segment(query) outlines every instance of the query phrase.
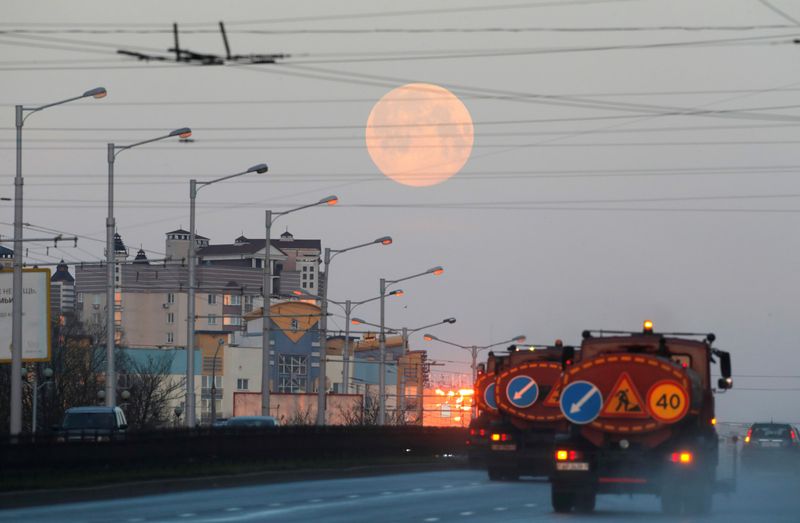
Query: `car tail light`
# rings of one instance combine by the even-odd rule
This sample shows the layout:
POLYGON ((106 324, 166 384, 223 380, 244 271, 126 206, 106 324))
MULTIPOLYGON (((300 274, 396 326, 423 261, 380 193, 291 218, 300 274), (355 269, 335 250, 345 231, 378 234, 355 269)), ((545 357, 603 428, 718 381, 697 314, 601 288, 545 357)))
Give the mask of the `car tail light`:
POLYGON ((744 441, 746 444, 750 443, 752 434, 752 428, 749 428, 747 432, 744 441))
POLYGON ((682 451, 680 452, 675 452, 671 454, 670 459, 673 463, 691 464, 693 460, 693 453, 686 451, 682 451))
POLYGON ((509 434, 503 433, 492 433, 491 436, 491 440, 496 442, 499 441, 504 442, 508 441, 511 441, 511 437, 509 434))
POLYGON ((583 458, 583 453, 579 451, 574 450, 558 449, 555 453, 555 457, 557 461, 575 461, 579 460, 583 458))
POLYGON ((797 439, 797 435, 794 429, 791 429, 790 432, 791 441, 794 443, 796 443, 797 439))
POLYGON ((474 436, 476 434, 476 430, 474 428, 470 428, 472 429, 469 429, 469 434, 470 436, 474 436))

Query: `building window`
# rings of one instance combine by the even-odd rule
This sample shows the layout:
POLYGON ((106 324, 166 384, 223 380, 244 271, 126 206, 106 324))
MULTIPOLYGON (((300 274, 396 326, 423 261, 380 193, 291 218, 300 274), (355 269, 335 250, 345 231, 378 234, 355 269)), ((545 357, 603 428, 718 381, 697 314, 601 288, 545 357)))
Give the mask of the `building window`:
POLYGON ((173 343, 174 341, 174 335, 172 332, 168 332, 167 335, 167 343, 173 343))
POLYGON ((304 282, 302 282, 301 285, 302 288, 305 289, 307 288, 307 284, 304 282))
MULTIPOLYGON (((203 375, 201 384, 202 388, 202 394, 210 393, 211 386, 212 380, 212 376, 208 375, 203 375)), ((223 384, 222 379, 224 378, 220 375, 215 375, 214 378, 215 388, 218 394, 222 388, 223 384)))
POLYGON ((174 324, 174 313, 170 312, 171 313, 167 313, 167 323, 170 324, 174 324))
POLYGON ((279 382, 279 392, 286 393, 299 393, 306 392, 307 388, 308 360, 308 356, 290 355, 279 355, 278 360, 279 382))
POLYGON ((208 324, 211 325, 216 325, 217 321, 217 316, 214 314, 209 314, 208 317, 208 324))
POLYGON ((208 297, 208 304, 216 304, 216 295, 214 294, 209 294, 208 297))
POLYGON ((243 379, 239 378, 241 379, 237 379, 237 390, 249 390, 249 379, 243 379))
POLYGON ((314 266, 310 266, 309 268, 309 272, 312 273, 314 272, 314 266))
POLYGON ((171 304, 175 303, 175 294, 173 293, 168 293, 167 296, 167 303, 171 304))
POLYGON ((314 284, 313 282, 309 282, 309 288, 312 289, 314 288, 314 284))
POLYGON ((224 316, 223 319, 223 325, 228 325, 239 326, 242 324, 241 317, 237 316, 224 316))
POLYGON ((237 306, 241 305, 241 295, 226 294, 225 296, 224 294, 224 302, 223 300, 224 305, 230 305, 237 306))
MULTIPOLYGON (((308 267, 303 265, 302 270, 304 273, 308 271, 308 267)), ((304 277, 305 279, 305 276, 304 277)))
POLYGON ((250 312, 253 310, 253 297, 251 296, 245 296, 244 305, 244 311, 245 313, 250 312))

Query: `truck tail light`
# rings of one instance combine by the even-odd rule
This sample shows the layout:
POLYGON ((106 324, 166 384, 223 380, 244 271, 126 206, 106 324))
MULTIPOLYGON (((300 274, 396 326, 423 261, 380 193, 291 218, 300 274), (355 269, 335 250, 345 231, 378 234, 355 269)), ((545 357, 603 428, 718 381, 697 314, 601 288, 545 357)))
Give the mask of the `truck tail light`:
POLYGON ((504 433, 492 433, 491 436, 491 440, 495 442, 499 442, 498 441, 502 442, 511 441, 511 435, 504 433))
POLYGON ((673 463, 687 464, 691 464, 693 460, 693 453, 686 451, 679 452, 675 452, 671 454, 670 459, 673 463))
POLYGON ((479 435, 480 437, 484 437, 486 436, 486 432, 485 429, 480 429, 479 431, 479 435))
POLYGON ((472 429, 469 429, 469 435, 472 436, 476 435, 476 430, 474 428, 470 428, 472 429))
POLYGON ((558 449, 555 453, 555 457, 557 461, 575 461, 579 460, 583 458, 582 452, 574 450, 558 449))
POLYGON ((752 434, 752 428, 749 428, 747 432, 744 441, 746 444, 750 443, 752 434))

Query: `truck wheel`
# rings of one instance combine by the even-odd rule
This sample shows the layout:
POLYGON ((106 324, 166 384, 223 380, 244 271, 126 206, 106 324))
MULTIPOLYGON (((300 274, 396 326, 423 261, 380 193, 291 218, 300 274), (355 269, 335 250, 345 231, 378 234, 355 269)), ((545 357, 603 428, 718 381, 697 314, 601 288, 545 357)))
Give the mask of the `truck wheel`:
POLYGON ((711 488, 706 485, 698 485, 691 493, 687 493, 685 501, 685 510, 687 514, 696 515, 705 515, 710 513, 712 507, 713 493, 711 488))
POLYGON ((596 503, 596 492, 593 490, 585 490, 587 491, 582 491, 575 494, 574 499, 575 511, 583 513, 590 513, 594 511, 596 503))
POLYGON ((575 504, 575 492, 571 491, 558 489, 554 486, 551 486, 551 503, 555 512, 562 513, 570 512, 575 504))

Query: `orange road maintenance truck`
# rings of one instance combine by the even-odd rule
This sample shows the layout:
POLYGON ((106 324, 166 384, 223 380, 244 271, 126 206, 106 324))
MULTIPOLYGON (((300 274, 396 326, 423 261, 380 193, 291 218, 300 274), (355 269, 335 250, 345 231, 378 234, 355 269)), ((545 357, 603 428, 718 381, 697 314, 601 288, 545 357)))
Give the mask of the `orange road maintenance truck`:
POLYGON ((714 334, 654 333, 652 322, 646 321, 642 332, 606 331, 584 331, 580 353, 573 356, 565 350, 564 369, 560 382, 559 405, 568 429, 556 437, 552 456, 551 497, 555 512, 579 511, 588 512, 594 509, 597 494, 654 494, 660 497, 664 513, 702 514, 710 511, 713 492, 732 489, 736 478, 723 482, 716 479, 716 471, 719 459, 713 393, 732 388, 730 354, 712 347, 714 334), (711 383, 711 365, 717 361, 721 368, 716 390, 711 383))
POLYGON ((532 476, 549 476, 552 468, 552 452, 555 433, 566 430, 567 424, 559 409, 558 390, 562 369, 563 344, 558 339, 553 346, 512 346, 504 356, 490 354, 487 364, 493 370, 480 378, 476 387, 478 404, 484 410, 492 412, 495 417, 490 426, 488 446, 485 456, 488 475, 491 480, 517 480, 521 475, 532 476))

